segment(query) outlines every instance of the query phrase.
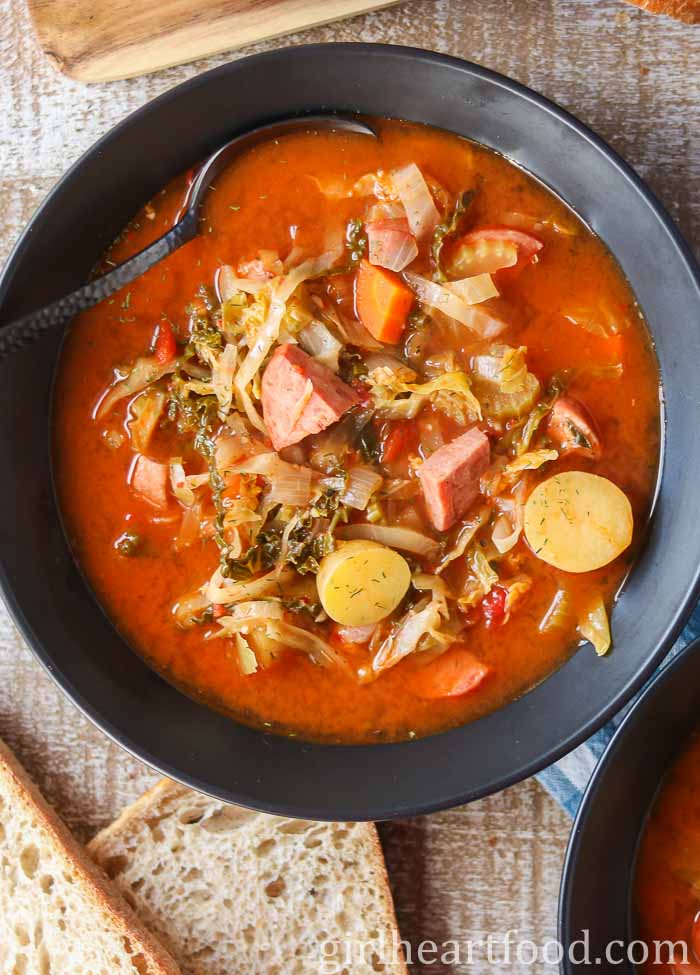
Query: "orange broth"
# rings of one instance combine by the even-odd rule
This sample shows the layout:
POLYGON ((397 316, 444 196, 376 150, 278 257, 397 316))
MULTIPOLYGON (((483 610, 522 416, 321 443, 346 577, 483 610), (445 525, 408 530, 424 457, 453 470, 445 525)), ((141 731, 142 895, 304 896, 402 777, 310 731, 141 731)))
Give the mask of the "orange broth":
MULTIPOLYGON (((290 135, 247 152, 219 178, 208 197, 201 235, 113 298, 78 317, 70 330, 60 363, 55 405, 55 461, 58 493, 74 554, 99 598, 122 633, 149 662, 183 689, 249 724, 319 741, 369 742, 421 736, 466 722, 499 708, 542 681, 569 656, 578 640, 574 628, 542 633, 538 628, 563 578, 578 605, 600 591, 610 607, 639 547, 655 483, 659 446, 659 377, 634 296, 606 247, 550 191, 498 154, 450 134, 406 123, 381 121, 379 141, 353 134, 321 132, 290 135), (592 470, 613 480, 631 500, 636 526, 633 546, 607 567, 580 575, 565 574, 536 559, 522 538, 508 557, 511 571, 528 572, 535 582, 526 600, 502 627, 492 631, 476 618, 465 639, 472 653, 491 668, 490 677, 472 694, 425 701, 407 690, 407 679, 419 663, 407 658, 372 683, 360 685, 347 674, 317 666, 302 654, 291 652, 270 668, 245 677, 240 671, 231 639, 206 639, 212 627, 177 628, 171 610, 178 598, 210 577, 219 559, 212 539, 175 552, 172 542, 178 526, 158 518, 127 484, 134 453, 126 441, 114 450, 107 442, 109 430, 124 432, 124 403, 104 423, 93 420, 95 407, 118 365, 147 354, 156 325, 165 315, 180 336, 187 332, 186 307, 202 284, 211 285, 218 267, 252 259, 261 248, 287 255, 294 244, 310 255, 321 253, 327 240, 364 212, 365 201, 355 198, 327 199, 318 185, 350 185, 368 171, 389 170, 412 161, 453 195, 477 184, 471 226, 501 224, 514 211, 540 221, 538 236, 545 243, 536 263, 498 283, 512 324, 504 340, 527 349, 528 368, 545 384, 557 370, 578 370, 568 389, 592 411, 605 449, 599 462, 568 458, 556 467, 592 470), (628 328, 611 338, 600 337, 562 317, 567 307, 601 304, 630 320, 628 328), (115 549, 115 540, 128 528, 147 540, 139 557, 126 558, 115 549), (605 367, 620 364, 622 374, 611 382, 605 367)), ((168 186, 132 223, 108 253, 108 261, 120 262, 166 231, 183 201, 187 182, 181 177, 168 186)), ((158 430, 152 449, 159 460, 181 455, 176 431, 166 424, 158 430)), ((458 358, 470 342, 454 331, 427 333, 424 355, 451 342, 458 358)), ((423 509, 414 505, 411 517, 426 518, 423 509)), ((599 665, 589 647, 591 668, 599 665)))
POLYGON ((639 932, 650 948, 649 962, 640 968, 641 972, 695 975, 700 972, 700 901, 700 735, 696 734, 665 778, 646 825, 638 856, 635 889, 635 905, 639 932), (687 945, 687 967, 679 951, 676 965, 667 964, 668 954, 664 948, 657 962, 655 945, 665 941, 687 945), (694 936, 693 924, 697 917, 694 936))

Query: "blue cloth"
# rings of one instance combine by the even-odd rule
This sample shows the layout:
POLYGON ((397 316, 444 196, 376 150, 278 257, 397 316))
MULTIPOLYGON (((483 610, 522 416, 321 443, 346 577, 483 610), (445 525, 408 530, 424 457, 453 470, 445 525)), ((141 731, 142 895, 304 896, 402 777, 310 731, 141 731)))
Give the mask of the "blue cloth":
MULTIPOLYGON (((570 817, 574 818, 584 791, 597 763, 629 708, 633 704, 629 704, 606 725, 589 739, 558 762, 536 775, 538 780, 570 817)), ((662 664, 662 668, 681 650, 700 635, 700 604, 695 610, 678 640, 662 664)))

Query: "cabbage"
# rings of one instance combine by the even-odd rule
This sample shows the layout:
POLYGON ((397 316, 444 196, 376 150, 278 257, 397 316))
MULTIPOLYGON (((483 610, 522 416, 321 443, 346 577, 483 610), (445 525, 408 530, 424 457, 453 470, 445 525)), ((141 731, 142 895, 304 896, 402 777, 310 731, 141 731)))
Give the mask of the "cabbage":
POLYGON ((540 632, 545 633, 558 629, 565 629, 571 620, 572 606, 572 598, 571 593, 564 585, 556 591, 556 592, 538 628, 540 632))
POLYGON ((479 402, 471 391, 469 379, 465 373, 457 371, 444 374, 426 383, 418 384, 404 381, 401 371, 392 372, 388 369, 376 369, 369 374, 368 379, 371 384, 371 393, 376 410, 385 419, 409 419, 415 417, 426 403, 431 403, 435 408, 464 426, 476 419, 481 419, 481 408, 479 402))
POLYGON ((480 402, 486 416, 498 421, 521 416, 532 408, 540 392, 540 384, 536 377, 528 371, 525 361, 525 347, 514 349, 506 345, 497 345, 492 348, 489 354, 475 356, 472 362, 474 391, 480 402))
POLYGON ((212 387, 219 404, 219 415, 223 420, 230 411, 233 397, 233 378, 237 363, 238 355, 237 347, 231 343, 227 343, 220 355, 216 356, 212 364, 212 387))
POLYGON ((617 313, 601 302, 597 307, 583 307, 577 306, 562 312, 563 317, 573 324, 580 327, 594 335, 604 338, 610 338, 618 334, 629 326, 629 322, 625 315, 617 313))
POLYGON ((164 376, 175 371, 178 365, 178 360, 173 360, 164 364, 160 363, 153 357, 137 359, 124 378, 115 369, 116 381, 105 393, 98 404, 95 413, 95 419, 100 420, 107 416, 118 402, 144 389, 164 376))
POLYGON ((489 507, 483 505, 467 519, 460 530, 453 546, 442 558, 436 571, 439 575, 451 562, 461 557, 472 542, 480 529, 488 522, 491 512, 489 507))
POLYGON ((289 582, 292 572, 288 569, 279 574, 274 570, 254 579, 242 582, 229 579, 224 577, 220 567, 215 570, 205 589, 206 595, 209 604, 224 605, 270 596, 282 596, 285 584, 289 582))
POLYGON ((611 647, 611 637, 607 611, 602 596, 598 593, 593 599, 580 619, 578 623, 577 629, 582 638, 589 641, 593 646, 597 655, 604 656, 611 647))
POLYGON ((151 438, 156 428, 165 406, 166 396, 164 392, 156 388, 149 388, 139 395, 132 401, 129 407, 130 417, 127 421, 127 427, 132 445, 137 453, 147 453, 151 438))
POLYGON ((303 350, 337 374, 339 367, 339 356, 344 346, 321 321, 313 320, 299 333, 299 343, 303 350))
POLYGON ((312 469, 284 462, 275 452, 271 452, 257 454, 237 463, 228 469, 230 473, 254 474, 264 476, 270 484, 269 499, 275 503, 302 506, 306 505, 312 500, 312 469))
POLYGON ((495 337, 507 328, 508 324, 486 310, 472 305, 463 295, 452 289, 450 284, 441 285, 408 271, 403 276, 416 295, 419 302, 441 312, 448 317, 457 321, 486 339, 495 337))
POLYGON ((381 644, 372 662, 373 675, 377 676, 394 666, 401 660, 419 649, 419 644, 426 638, 430 638, 434 631, 439 631, 443 616, 442 602, 438 600, 423 600, 406 614, 396 628, 381 644))
POLYGON ((345 658, 326 641, 310 631, 282 621, 275 620, 265 624, 265 632, 267 636, 279 642, 283 647, 298 650, 308 655, 313 662, 321 666, 333 666, 351 674, 351 670, 345 658))
POLYGON ((404 207, 411 232, 416 239, 420 240, 432 234, 440 220, 440 215, 428 186, 418 166, 413 162, 393 172, 391 176, 394 189, 404 207))

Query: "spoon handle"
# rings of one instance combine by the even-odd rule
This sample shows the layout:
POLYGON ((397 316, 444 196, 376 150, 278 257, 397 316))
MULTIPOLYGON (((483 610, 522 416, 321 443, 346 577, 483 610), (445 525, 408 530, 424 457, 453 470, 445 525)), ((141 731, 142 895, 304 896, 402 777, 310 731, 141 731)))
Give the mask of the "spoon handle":
POLYGON ((108 272, 95 278, 82 287, 54 302, 0 329, 0 361, 38 340, 52 327, 69 320, 79 313, 111 295, 127 284, 135 280, 151 267, 194 237, 197 230, 196 214, 187 213, 179 223, 138 253, 108 272))

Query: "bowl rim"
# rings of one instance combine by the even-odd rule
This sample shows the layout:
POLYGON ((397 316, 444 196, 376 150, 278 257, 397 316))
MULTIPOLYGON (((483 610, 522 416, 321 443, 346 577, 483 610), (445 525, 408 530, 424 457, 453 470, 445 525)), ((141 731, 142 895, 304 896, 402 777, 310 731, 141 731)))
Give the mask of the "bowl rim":
MULTIPOLYGON (((436 811, 468 802, 512 785, 554 763, 594 733, 633 696, 646 681, 681 630, 692 607, 700 596, 700 566, 679 595, 676 613, 664 625, 662 638, 629 680, 617 688, 604 706, 579 728, 536 757, 522 761, 506 775, 495 775, 477 788, 444 790, 438 797, 417 800, 398 806, 388 798, 380 797, 345 816, 346 808, 329 809, 290 798, 282 802, 260 801, 235 789, 221 789, 173 766, 149 748, 142 746, 99 711, 63 674, 34 631, 14 593, 12 582, 0 561, 0 584, 8 610, 36 657, 78 708, 117 744, 148 765, 200 791, 253 808, 317 819, 387 819, 436 811)), ((560 124, 588 142, 623 178, 652 212, 668 236, 688 276, 700 291, 700 270, 689 247, 664 207, 627 162, 592 130, 554 102, 502 74, 463 59, 413 47, 364 43, 316 44, 288 47, 238 58, 186 80, 130 113, 89 147, 54 186, 30 220, 10 253, 0 278, 0 306, 6 298, 16 263, 21 260, 35 225, 86 160, 97 155, 114 140, 120 140, 131 125, 148 116, 159 106, 167 105, 221 77, 231 76, 254 65, 276 66, 300 57, 341 52, 368 57, 399 58, 455 69, 475 80, 482 80, 518 96, 553 117, 560 124)), ((437 737, 449 748, 454 729, 427 738, 388 744, 358 745, 319 745, 297 742, 308 750, 333 748, 340 762, 344 752, 413 750, 437 737)), ((488 721, 489 715, 476 723, 488 721)))
MULTIPOLYGON (((606 787, 609 777, 614 774, 620 756, 635 733, 640 723, 646 721, 646 712, 676 679, 677 673, 687 667, 695 654, 700 651, 700 636, 693 639, 658 671, 640 693, 621 721, 596 764, 593 772, 583 792, 571 829, 563 863, 558 900, 557 934, 560 944, 566 948, 570 940, 574 899, 574 884, 579 870, 587 867, 582 858, 582 853, 590 823, 590 818, 600 794, 606 787)), ((564 957, 561 967, 562 974, 566 975, 574 970, 564 957)), ((677 757, 683 746, 683 741, 677 741, 673 751, 677 757)), ((671 765, 667 765, 658 781, 656 793, 671 765)), ((636 842, 637 847, 644 829, 643 825, 636 842)), ((651 805, 645 810, 645 822, 651 805)))

